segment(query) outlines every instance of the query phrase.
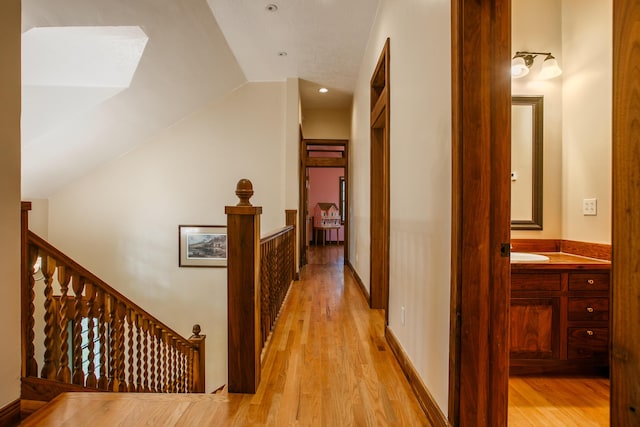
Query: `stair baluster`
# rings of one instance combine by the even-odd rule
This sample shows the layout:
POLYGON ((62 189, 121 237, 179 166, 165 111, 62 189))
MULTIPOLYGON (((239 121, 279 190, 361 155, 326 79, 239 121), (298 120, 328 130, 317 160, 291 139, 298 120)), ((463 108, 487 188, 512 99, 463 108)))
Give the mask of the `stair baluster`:
POLYGON ((69 365, 68 348, 69 350, 68 335, 68 288, 71 277, 69 270, 65 266, 61 265, 58 268, 58 281, 60 285, 60 290, 61 294, 59 300, 59 328, 60 350, 60 365, 57 374, 57 381, 70 382, 71 372, 69 365))
POLYGON ((95 326, 96 328, 95 319, 95 308, 94 308, 96 296, 96 289, 94 285, 87 283, 85 286, 86 291, 87 305, 88 328, 87 335, 88 362, 86 380, 86 387, 91 388, 97 388, 97 380, 95 372, 95 326))
POLYGON ((105 391, 109 389, 109 383, 107 373, 107 326, 107 316, 106 309, 105 294, 103 290, 97 288, 97 295, 96 299, 98 304, 98 323, 99 347, 99 361, 100 363, 99 370, 98 389, 105 391))
POLYGON ((72 285, 75 296, 73 328, 73 376, 72 380, 73 384, 84 386, 84 374, 82 364, 82 331, 83 309, 84 278, 74 275, 73 278, 72 285))
POLYGON ((44 358, 44 362, 41 374, 41 378, 51 379, 55 379, 56 373, 56 367, 53 359, 54 349, 55 317, 54 310, 53 289, 52 285, 56 266, 55 260, 47 256, 42 258, 42 271, 44 278, 45 285, 44 294, 45 298, 44 305, 45 312, 44 317, 45 323, 44 334, 45 332, 44 345, 45 349, 44 358))

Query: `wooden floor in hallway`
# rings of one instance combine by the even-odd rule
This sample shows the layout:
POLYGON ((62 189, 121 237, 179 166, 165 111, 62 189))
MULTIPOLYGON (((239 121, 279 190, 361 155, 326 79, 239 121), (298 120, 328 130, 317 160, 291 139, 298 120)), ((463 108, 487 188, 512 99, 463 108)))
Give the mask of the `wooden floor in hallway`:
MULTIPOLYGON (((262 381, 256 395, 222 393, 185 395, 118 393, 70 393, 60 397, 24 421, 23 426, 31 426, 104 427, 116 425, 200 426, 421 426, 429 424, 384 337, 384 316, 382 312, 370 309, 352 275, 343 269, 343 246, 310 247, 308 263, 301 272, 301 280, 293 283, 263 361, 262 381)), ((510 381, 509 396, 509 426, 608 426, 609 381, 604 379, 512 377, 510 381)))
POLYGON ((87 426, 97 427, 119 425, 195 426, 427 426, 428 422, 384 337, 384 317, 381 311, 371 310, 352 275, 344 271, 342 245, 326 246, 309 250, 309 262, 301 272, 301 280, 293 283, 272 336, 269 351, 264 355, 262 380, 256 395, 229 394, 225 391, 212 395, 186 395, 110 393, 80 393, 66 394, 66 399, 54 401, 24 422, 24 426, 87 426))
POLYGON ((384 425, 413 426, 428 425, 427 420, 384 337, 384 317, 381 311, 371 310, 352 276, 344 272, 343 259, 343 247, 328 245, 320 248, 310 247, 308 264, 304 267, 300 281, 293 284, 272 339, 271 347, 263 363, 265 376, 256 395, 238 418, 244 418, 246 422, 271 425, 364 426, 384 425))

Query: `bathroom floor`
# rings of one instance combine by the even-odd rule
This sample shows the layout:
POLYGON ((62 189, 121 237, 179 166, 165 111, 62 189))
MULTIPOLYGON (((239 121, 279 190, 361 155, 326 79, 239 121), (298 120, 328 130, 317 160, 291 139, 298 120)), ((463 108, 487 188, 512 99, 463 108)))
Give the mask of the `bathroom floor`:
POLYGON ((609 396, 610 384, 608 378, 586 377, 542 377, 512 376, 509 381, 509 404, 508 423, 509 427, 534 426, 608 426, 610 409, 609 396))

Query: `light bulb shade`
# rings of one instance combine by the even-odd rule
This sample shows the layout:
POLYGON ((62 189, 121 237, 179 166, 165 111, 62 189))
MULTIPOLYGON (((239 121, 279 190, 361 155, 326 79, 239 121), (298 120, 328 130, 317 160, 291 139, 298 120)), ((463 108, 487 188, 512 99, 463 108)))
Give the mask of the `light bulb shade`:
POLYGON ((529 68, 526 63, 523 57, 518 56, 512 59, 511 72, 511 76, 514 78, 520 78, 526 76, 529 72, 529 68))
POLYGON ((544 61, 542 65, 542 68, 538 76, 539 79, 550 79, 558 76, 562 74, 562 71, 558 65, 557 60, 553 56, 549 55, 544 61))

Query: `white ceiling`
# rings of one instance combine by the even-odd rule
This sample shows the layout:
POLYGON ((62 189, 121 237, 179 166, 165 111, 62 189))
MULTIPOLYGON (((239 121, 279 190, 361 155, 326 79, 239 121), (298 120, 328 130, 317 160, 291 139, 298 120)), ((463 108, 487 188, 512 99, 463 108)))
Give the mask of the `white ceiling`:
MULTIPOLYGON (((356 77, 379 0, 134 0, 22 0, 23 18, 23 33, 38 27, 138 27, 148 39, 142 56, 128 87, 96 82, 90 67, 85 73, 66 80, 37 73, 40 84, 29 84, 33 72, 28 61, 23 63, 23 113, 22 188, 24 198, 48 198, 64 186, 108 161, 125 153, 209 102, 222 96, 248 81, 281 81, 291 77, 299 77, 302 102, 305 108, 347 108, 350 104, 356 77), (265 9, 270 2, 278 5, 278 11, 272 14, 265 9), (323 96, 316 91, 322 85, 331 91, 323 96)), ((53 66, 39 67, 53 72, 53 66)), ((77 55, 87 55, 79 47, 77 55)))
POLYGON ((288 77, 298 77, 305 80, 306 88, 318 88, 323 86, 332 90, 324 97, 313 97, 311 92, 304 94, 305 107, 319 108, 327 103, 324 99, 329 98, 329 105, 334 107, 336 101, 344 103, 352 93, 364 50, 376 12, 379 0, 214 0, 207 0, 229 44, 249 81, 267 81, 282 80, 288 77), (272 6, 276 6, 277 11, 271 12, 272 6), (280 52, 286 52, 286 56, 281 56, 280 52))

